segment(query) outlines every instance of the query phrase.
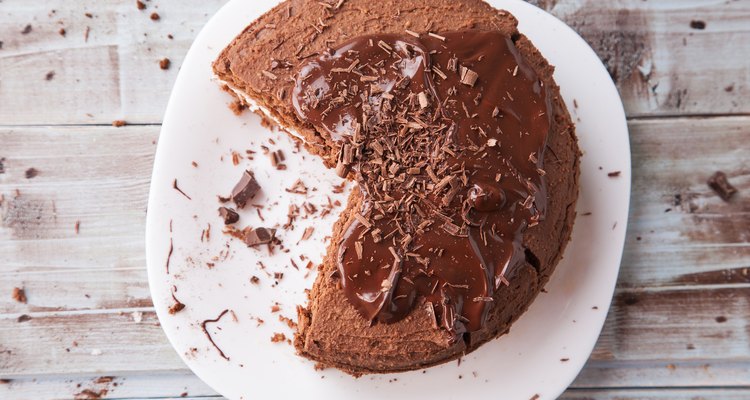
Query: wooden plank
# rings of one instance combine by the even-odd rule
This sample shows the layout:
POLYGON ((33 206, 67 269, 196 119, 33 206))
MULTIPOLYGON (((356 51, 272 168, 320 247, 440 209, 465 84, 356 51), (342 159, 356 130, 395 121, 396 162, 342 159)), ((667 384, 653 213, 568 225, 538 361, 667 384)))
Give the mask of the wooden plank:
POLYGON ((0 296, 0 313, 103 308, 146 307, 151 305, 146 279, 143 235, 148 188, 158 127, 91 127, 85 128, 60 127, 0 131, 0 158, 4 158, 4 173, 0 175, 0 195, 5 199, 0 206, 0 293, 10 293, 13 287, 25 287, 30 302, 21 308, 7 296, 0 296), (32 167, 38 170, 38 176, 28 180, 24 173, 32 167))
MULTIPOLYGON (((70 375, 35 378, 28 377, 15 379, 0 385, 0 397, 9 400, 32 399, 38 400, 72 398, 86 390, 101 394, 105 389, 107 398, 128 399, 168 398, 205 399, 223 399, 188 371, 142 374, 119 374, 115 376, 90 376, 70 375)), ((561 396, 561 400, 662 400, 707 399, 743 400, 750 397, 750 388, 689 388, 667 389, 630 388, 620 389, 600 389, 570 388, 561 396)))
POLYGON ((107 124, 121 118, 132 123, 160 123, 172 85, 182 60, 197 33, 209 18, 226 1, 222 0, 171 0, 148 4, 147 10, 138 10, 135 1, 91 0, 77 2, 75 7, 62 0, 43 2, 32 2, 21 0, 5 0, 0 18, 0 39, 3 43, 0 56, 0 124, 107 124), (160 69, 158 61, 169 57, 173 66, 165 71, 160 69), (28 23, 33 29, 27 34, 20 33, 28 23), (159 13, 160 19, 154 22, 150 17, 152 12, 159 13), (50 80, 45 79, 50 72, 55 72, 50 80), (66 32, 64 36, 59 33, 62 27, 66 32))
POLYGON ((0 367, 3 377, 10 377, 37 374, 64 374, 71 370, 83 374, 113 374, 146 370, 161 371, 181 370, 186 368, 164 336, 154 312, 147 309, 126 309, 105 311, 66 313, 33 314, 30 320, 18 322, 11 318, 4 318, 0 324, 0 367))
POLYGON ((750 106, 745 100, 750 96, 750 35, 750 3, 742 1, 727 2, 709 1, 671 1, 649 2, 638 0, 613 1, 585 0, 541 0, 535 2, 567 23, 589 43, 602 60, 618 86, 629 116, 670 116, 692 114, 748 114, 750 106), (705 23, 705 29, 695 29, 693 20, 705 23))
MULTIPOLYGON (((133 2, 87 0, 73 9, 60 0, 52 2, 30 2, 22 0, 5 0, 0 18, 0 82, 0 124, 107 124, 116 119, 124 119, 133 123, 159 123, 178 68, 197 32, 222 4, 222 0, 164 0, 144 11, 137 10, 133 2), (172 59, 172 69, 160 71, 158 61, 165 57, 172 59), (147 16, 156 10, 162 18, 156 23, 147 16), (24 36, 20 33, 27 23, 32 25, 32 31, 24 36), (52 80, 44 79, 49 71, 56 72, 52 80), (58 32, 62 26, 68 31, 64 38, 58 32), (92 19, 85 16, 86 10, 92 14, 92 19)), ((750 113, 750 60, 750 6, 749 2, 664 2, 654 3, 632 0, 614 3, 592 0, 543 1, 551 12, 566 21, 592 45, 616 78, 629 116, 705 114, 746 114, 750 113), (707 22, 705 30, 692 29, 689 24, 694 18, 707 22)))
POLYGON ((750 398, 750 389, 744 388, 740 389, 722 388, 703 388, 699 389, 674 389, 670 390, 656 389, 593 390, 570 389, 559 399, 564 400, 667 400, 687 399, 700 400, 711 399, 740 400, 750 398))
POLYGON ((108 375, 69 375, 38 377, 26 377, 13 379, 4 384, 0 383, 0 398, 7 400, 33 399, 37 400, 54 399, 72 399, 78 397, 85 397, 85 393, 92 393, 101 394, 103 398, 115 398, 119 399, 134 398, 212 398, 221 399, 218 395, 193 374, 188 371, 177 371, 175 372, 143 373, 108 375))

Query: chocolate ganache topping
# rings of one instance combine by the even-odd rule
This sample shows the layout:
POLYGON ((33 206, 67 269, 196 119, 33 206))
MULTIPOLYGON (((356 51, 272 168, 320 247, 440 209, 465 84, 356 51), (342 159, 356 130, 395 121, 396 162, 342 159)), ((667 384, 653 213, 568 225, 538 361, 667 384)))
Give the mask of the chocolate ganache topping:
POLYGON ((340 144, 336 171, 357 181, 363 200, 340 241, 338 269, 344 294, 365 319, 386 324, 404 319, 414 307, 424 304, 435 315, 436 323, 457 338, 462 334, 481 329, 493 304, 493 293, 503 288, 528 257, 537 262, 523 244, 523 232, 544 218, 547 199, 543 165, 544 151, 552 119, 550 97, 542 81, 522 57, 512 40, 497 31, 466 31, 443 34, 383 34, 358 37, 300 65, 292 100, 298 116, 340 144))

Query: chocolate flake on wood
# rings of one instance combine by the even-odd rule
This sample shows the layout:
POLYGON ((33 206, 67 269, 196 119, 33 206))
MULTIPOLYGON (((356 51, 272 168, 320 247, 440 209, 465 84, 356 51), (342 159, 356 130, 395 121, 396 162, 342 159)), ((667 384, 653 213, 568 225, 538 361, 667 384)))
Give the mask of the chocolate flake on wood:
POLYGON ((721 197, 724 201, 728 201, 737 193, 737 189, 730 184, 725 173, 721 171, 717 171, 708 179, 707 183, 709 187, 721 197))
POLYGON ((26 297, 24 289, 16 287, 14 287, 12 291, 12 299, 16 301, 17 302, 25 304, 27 303, 27 297, 26 297))

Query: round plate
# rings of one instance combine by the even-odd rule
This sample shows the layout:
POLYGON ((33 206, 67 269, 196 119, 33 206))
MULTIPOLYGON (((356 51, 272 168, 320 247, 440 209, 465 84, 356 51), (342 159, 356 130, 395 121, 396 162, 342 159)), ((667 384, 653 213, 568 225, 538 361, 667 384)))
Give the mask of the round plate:
POLYGON ((186 364, 205 382, 228 399, 305 397, 330 399, 459 398, 502 395, 504 399, 556 398, 574 379, 589 356, 603 324, 617 278, 627 223, 630 183, 630 153, 627 127, 622 105, 612 81, 595 53, 575 32, 554 17, 520 0, 490 1, 495 7, 509 10, 518 18, 520 28, 556 68, 555 76, 575 123, 583 155, 577 217, 571 243, 545 290, 507 334, 460 360, 421 371, 354 378, 333 369, 317 371, 312 362, 297 356, 287 341, 271 342, 277 332, 291 339, 293 331, 279 316, 296 319, 296 305, 306 301, 304 290, 312 285, 316 269, 307 269, 321 260, 333 223, 350 188, 334 194, 334 185, 341 183, 333 172, 324 168, 320 159, 300 151, 286 135, 262 127, 259 118, 250 113, 237 117, 229 110, 230 96, 220 90, 212 76, 211 61, 245 26, 278 3, 272 0, 232 0, 209 21, 190 49, 179 74, 166 111, 153 172, 147 219, 147 257, 150 288, 158 317, 169 340, 186 364), (301 208, 293 229, 277 232, 286 249, 252 249, 222 233, 223 224, 217 213, 217 195, 228 195, 244 169, 253 170, 264 192, 252 202, 265 208, 245 207, 238 226, 280 227, 286 223, 290 204, 301 208), (277 171, 261 146, 284 152, 287 170, 277 171), (307 195, 285 192, 300 178, 309 190, 307 195), (187 306, 175 315, 168 312, 175 298, 187 306), (307 227, 314 227, 313 236, 306 240, 301 238, 307 227), (612 171, 621 171, 618 177, 607 176, 612 171))

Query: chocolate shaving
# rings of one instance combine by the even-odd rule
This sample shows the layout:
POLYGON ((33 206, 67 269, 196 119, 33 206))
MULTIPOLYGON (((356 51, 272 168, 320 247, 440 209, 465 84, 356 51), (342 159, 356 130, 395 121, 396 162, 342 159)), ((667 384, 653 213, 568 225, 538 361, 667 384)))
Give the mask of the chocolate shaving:
POLYGON ((236 211, 230 208, 224 207, 219 207, 218 211, 220 216, 223 220, 225 225, 235 224, 239 220, 240 216, 236 211))
POLYGON ((169 269, 171 257, 173 253, 174 248, 173 244, 173 240, 174 239, 170 238, 170 244, 166 261, 165 265, 166 269, 166 272, 169 276, 169 269))
POLYGON ((721 197, 724 201, 728 201, 737 193, 737 189, 730 184, 725 173, 721 171, 717 171, 708 179, 707 183, 709 187, 721 197))
POLYGON ((192 200, 190 196, 189 196, 183 191, 179 188, 177 181, 177 179, 174 179, 173 184, 173 188, 189 200, 192 200))
POLYGON ((260 227, 261 228, 248 229, 244 234, 243 240, 248 247, 254 247, 263 244, 267 244, 272 242, 275 236, 275 229, 272 229, 260 227))
POLYGON ((210 334, 207 329, 207 323, 216 323, 220 321, 223 316, 230 311, 226 309, 221 312, 217 318, 213 319, 204 320, 201 324, 202 329, 204 333, 210 342, 219 353, 221 357, 228 361, 231 360, 224 353, 221 348, 217 345, 210 334))
POLYGON ((621 171, 613 171, 608 173, 608 177, 619 177, 621 175, 621 171))
POLYGON ((235 186, 232 191, 231 198, 238 208, 243 209, 249 200, 255 197, 261 188, 251 171, 244 171, 240 181, 235 186))
POLYGON ((460 71, 461 76, 459 81, 463 84, 473 87, 478 79, 478 74, 472 70, 465 67, 461 66, 460 71))
POLYGON ((311 226, 305 229, 301 238, 300 241, 305 241, 309 239, 312 235, 314 232, 315 228, 311 226))

